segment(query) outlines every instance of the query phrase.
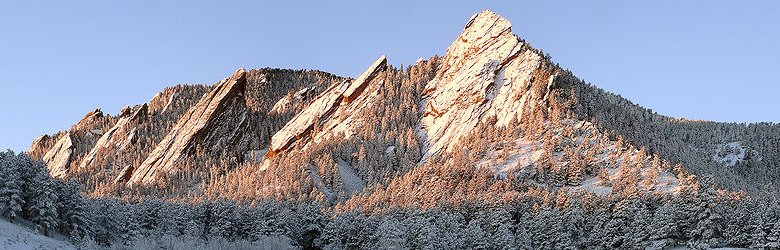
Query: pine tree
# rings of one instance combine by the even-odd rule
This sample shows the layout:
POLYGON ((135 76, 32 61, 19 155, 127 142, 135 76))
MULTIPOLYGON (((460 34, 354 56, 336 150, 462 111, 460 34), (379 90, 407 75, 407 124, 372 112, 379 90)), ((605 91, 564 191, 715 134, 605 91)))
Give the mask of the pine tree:
POLYGON ((89 234, 88 227, 90 223, 86 213, 87 206, 86 202, 79 192, 80 188, 79 185, 73 182, 66 183, 58 184, 60 192, 57 211, 59 211, 60 229, 61 232, 71 235, 74 239, 79 240, 89 234))
POLYGON ((407 234, 403 225, 397 220, 393 218, 384 218, 372 237, 374 242, 376 242, 375 249, 404 249, 408 248, 406 245, 406 240, 407 234))
POLYGON ((501 224, 495 234, 493 238, 493 247, 496 249, 506 250, 511 249, 515 249, 516 245, 514 235, 506 224, 501 224))
MULTIPOLYGON (((58 225, 58 217, 57 204, 58 198, 57 193, 54 188, 54 182, 45 170, 39 170, 34 179, 34 183, 32 191, 33 195, 30 208, 31 218, 32 222, 36 224, 36 230, 42 231, 44 235, 49 235, 50 230, 56 228, 58 225)), ((43 166, 38 166, 38 168, 43 168, 43 166)))
POLYGON ((473 219, 475 220, 470 221, 466 227, 465 235, 468 248, 473 249, 488 249, 489 243, 487 240, 487 235, 480 225, 482 223, 477 219, 473 219))
POLYGON ((720 237, 721 229, 721 217, 713 209, 715 206, 715 197, 716 195, 713 184, 710 178, 702 178, 701 185, 695 205, 694 216, 694 221, 689 238, 690 238, 688 246, 692 248, 709 248, 709 246, 717 243, 720 237))
POLYGON ((8 152, 6 153, 0 152, 0 214, 6 215, 10 220, 13 223, 16 218, 22 214, 22 205, 24 205, 23 194, 19 176, 20 176, 20 172, 19 165, 13 162, 14 158, 13 152, 8 152))

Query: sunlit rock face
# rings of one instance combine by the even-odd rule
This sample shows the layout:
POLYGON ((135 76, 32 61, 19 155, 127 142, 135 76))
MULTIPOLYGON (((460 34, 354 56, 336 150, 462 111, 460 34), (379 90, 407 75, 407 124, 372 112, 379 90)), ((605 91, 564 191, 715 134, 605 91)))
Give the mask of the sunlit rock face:
POLYGON ((179 119, 176 125, 155 148, 146 159, 132 174, 128 181, 128 185, 141 184, 147 184, 155 180, 158 175, 175 169, 177 162, 185 156, 196 144, 209 145, 216 147, 224 147, 235 141, 236 137, 244 134, 239 132, 242 127, 246 127, 246 109, 243 99, 243 91, 246 85, 246 73, 245 69, 239 69, 230 77, 219 82, 212 91, 202 97, 198 103, 179 119), (234 118, 238 120, 233 123, 234 118), (223 131, 233 131, 227 133, 223 131))
POLYGON ((461 137, 469 132, 478 124, 493 115, 498 118, 498 125, 507 125, 515 116, 519 121, 524 110, 539 108, 549 88, 531 88, 535 85, 545 85, 550 82, 551 74, 543 65, 543 57, 512 33, 511 22, 490 11, 484 11, 473 16, 455 42, 448 48, 436 77, 426 85, 425 96, 420 105, 424 112, 418 134, 424 143, 426 151, 424 159, 443 150, 450 150, 461 137))
POLYGON ((72 140, 70 132, 69 132, 62 135, 55 145, 41 158, 45 162, 49 169, 50 174, 54 177, 63 177, 67 175, 70 163, 74 148, 73 140, 72 140))
POLYGON ((387 67, 387 60, 385 56, 381 56, 363 73, 355 80, 347 80, 332 86, 321 94, 305 109, 294 117, 281 129, 272 136, 268 155, 272 156, 288 148, 297 141, 306 140, 315 126, 321 126, 324 134, 334 134, 338 132, 345 132, 349 133, 348 129, 353 128, 355 120, 350 117, 356 113, 352 112, 371 101, 369 90, 375 90, 373 83, 377 78, 387 67))

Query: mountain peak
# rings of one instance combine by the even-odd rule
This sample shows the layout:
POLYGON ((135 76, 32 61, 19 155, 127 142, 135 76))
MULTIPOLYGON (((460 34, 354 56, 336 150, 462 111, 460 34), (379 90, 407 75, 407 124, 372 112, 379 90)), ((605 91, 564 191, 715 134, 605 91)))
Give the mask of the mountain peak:
POLYGON ((484 10, 484 11, 474 14, 467 23, 464 28, 464 32, 468 30, 473 30, 478 31, 485 27, 484 23, 485 24, 491 24, 491 26, 495 26, 501 28, 511 28, 511 22, 498 14, 490 10, 484 10))
MULTIPOLYGON (((489 10, 485 10, 472 16, 465 26, 463 31, 451 48, 458 44, 468 45, 466 46, 457 46, 458 48, 462 47, 471 48, 482 48, 486 45, 489 45, 491 40, 502 40, 507 38, 516 39, 511 29, 512 25, 510 21, 499 15, 489 10)), ((448 51, 448 54, 459 51, 448 51)))
POLYGON ((419 129, 421 138, 425 138, 426 156, 435 154, 443 149, 452 148, 464 135, 469 133, 480 122, 491 116, 500 117, 497 125, 506 125, 514 117, 520 118, 523 109, 526 105, 532 110, 538 106, 544 94, 528 91, 532 85, 541 83, 535 78, 549 83, 550 73, 542 67, 543 59, 521 40, 512 33, 510 21, 491 11, 487 10, 474 15, 465 26, 463 31, 447 50, 436 77, 426 84, 424 92, 424 99, 420 105, 425 110, 419 129))

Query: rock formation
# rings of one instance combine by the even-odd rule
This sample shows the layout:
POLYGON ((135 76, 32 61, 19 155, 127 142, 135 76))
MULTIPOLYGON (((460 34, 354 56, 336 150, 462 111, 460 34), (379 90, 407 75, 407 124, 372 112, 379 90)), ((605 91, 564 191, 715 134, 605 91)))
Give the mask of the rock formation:
POLYGON ((363 73, 356 79, 352 81, 346 81, 332 86, 316 98, 316 100, 300 113, 291 120, 280 130, 272 136, 268 156, 272 156, 288 148, 297 141, 307 136, 318 122, 320 126, 326 123, 331 116, 338 110, 348 108, 350 102, 355 100, 377 76, 381 72, 387 67, 387 58, 383 55, 378 59, 363 73))
POLYGON ((274 113, 279 114, 287 112, 291 110, 293 104, 305 102, 306 99, 309 98, 315 94, 315 87, 307 87, 298 91, 291 96, 286 96, 276 102, 269 113, 269 115, 274 113))
POLYGON ((88 113, 75 125, 74 126, 75 129, 83 129, 87 128, 96 123, 99 122, 100 119, 104 117, 104 114, 100 108, 98 108, 93 111, 88 113))
POLYGON ((55 177, 63 177, 67 175, 71 158, 74 148, 73 140, 72 140, 70 131, 63 135, 57 142, 41 159, 47 164, 50 174, 55 177))
POLYGON ((543 97, 543 93, 535 93, 531 87, 537 81, 549 81, 549 75, 540 68, 543 58, 512 33, 511 22, 490 11, 484 11, 473 16, 465 27, 463 32, 447 50, 440 69, 435 78, 426 85, 425 96, 420 105, 424 112, 418 132, 425 144, 427 150, 426 157, 435 154, 441 150, 450 148, 464 135, 468 133, 480 122, 491 116, 498 117, 498 125, 506 125, 516 116, 519 120, 526 104, 539 102, 543 97), (548 79, 534 79, 538 74, 548 79))
MULTIPOLYGON (((158 174, 171 171, 176 167, 176 163, 196 145, 198 141, 208 140, 215 141, 214 146, 219 147, 229 143, 236 134, 228 135, 217 133, 209 133, 214 127, 219 126, 225 112, 233 113, 234 109, 241 109, 243 98, 242 94, 246 84, 246 73, 245 69, 239 69, 230 77, 221 81, 180 119, 174 127, 162 140, 139 167, 134 170, 128 181, 128 185, 141 184, 147 184, 154 180, 158 174)), ((240 119, 242 122, 225 124, 231 129, 235 129, 244 126, 245 119, 240 119)), ((243 112, 245 118, 245 106, 243 112)))
POLYGON ((90 165, 94 162, 96 156, 99 155, 106 157, 110 155, 114 156, 123 153, 129 144, 133 143, 134 133, 136 133, 136 127, 146 116, 148 112, 148 104, 144 104, 132 109, 128 108, 123 109, 116 124, 99 138, 95 145, 83 159, 78 169, 83 169, 90 165), (112 151, 112 153, 107 151, 112 151))

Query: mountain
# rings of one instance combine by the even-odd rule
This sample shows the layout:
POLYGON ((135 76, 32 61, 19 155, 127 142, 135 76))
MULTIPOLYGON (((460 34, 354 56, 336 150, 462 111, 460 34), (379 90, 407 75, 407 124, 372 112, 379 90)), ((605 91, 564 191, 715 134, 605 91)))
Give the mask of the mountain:
MULTIPOLYGON (((275 69, 239 70, 211 86, 181 85, 164 89, 148 103, 127 107, 114 117, 95 109, 70 129, 35 139, 26 155, 46 163, 50 176, 79 183, 88 197, 140 201, 156 199, 172 202, 207 204, 207 211, 225 208, 209 202, 231 201, 253 207, 262 204, 284 210, 261 202, 274 201, 316 205, 290 213, 307 218, 313 210, 333 212, 336 218, 307 230, 298 227, 283 229, 298 246, 348 246, 357 232, 338 231, 354 228, 363 216, 380 216, 384 227, 401 227, 421 211, 442 211, 463 228, 484 230, 494 235, 509 232, 519 239, 523 234, 544 235, 537 226, 563 226, 545 221, 558 216, 584 216, 599 223, 587 224, 600 229, 562 237, 580 240, 575 246, 600 246, 606 248, 645 248, 651 240, 658 248, 674 246, 685 240, 691 246, 749 245, 743 240, 725 237, 725 230, 744 230, 733 228, 711 231, 711 224, 724 223, 712 210, 725 214, 728 206, 744 208, 745 204, 766 204, 743 197, 770 197, 778 191, 780 156, 780 126, 773 123, 738 124, 688 120, 663 116, 581 80, 514 33, 511 22, 491 11, 483 11, 472 16, 442 57, 435 56, 405 68, 395 68, 390 57, 382 55, 354 79, 318 71, 275 69), (640 231, 624 220, 634 215, 654 230, 676 220, 695 220, 652 236, 644 235, 632 241, 619 237, 640 231), (598 243, 577 238, 586 234, 598 239, 598 243), (490 223, 514 222, 503 229, 490 223), (337 234, 350 239, 326 238, 337 234), (522 220, 539 221, 530 226, 522 220), (601 243, 602 238, 618 240, 601 243)), ((527 245, 566 248, 568 243, 551 239, 527 245)), ((471 241, 462 247, 470 246, 486 232, 469 232, 471 241)), ((748 215, 740 214, 728 219, 748 221, 748 215)))
MULTIPOLYGON (((324 186, 341 194, 342 172, 368 184, 387 183, 387 178, 425 164, 431 159, 462 150, 463 138, 469 137, 483 122, 494 129, 526 124, 534 125, 538 136, 517 136, 496 142, 488 138, 474 138, 484 144, 513 144, 531 149, 509 149, 502 151, 510 159, 521 157, 526 160, 501 162, 478 159, 474 161, 503 174, 514 174, 498 168, 519 171, 532 166, 539 160, 543 132, 551 127, 577 126, 593 138, 608 137, 597 142, 601 154, 620 137, 634 148, 643 148, 641 161, 650 162, 653 155, 669 163, 660 172, 672 172, 672 163, 682 163, 685 170, 697 175, 711 175, 722 188, 756 191, 780 176, 772 169, 780 160, 777 155, 778 127, 773 124, 742 124, 690 121, 662 116, 581 81, 513 33, 511 23, 493 12, 485 11, 473 16, 443 56, 420 61, 409 69, 394 69, 383 55, 356 79, 346 79, 319 72, 265 69, 250 71, 239 69, 234 75, 211 86, 179 86, 162 91, 149 103, 126 108, 117 116, 106 115, 99 109, 89 113, 70 130, 36 139, 28 153, 47 163, 53 176, 64 178, 78 178, 81 182, 111 189, 149 185, 173 175, 173 182, 190 179, 177 185, 211 184, 204 175, 217 167, 218 176, 232 176, 253 167, 263 172, 270 167, 290 170, 290 163, 272 158, 288 158, 297 154, 321 154, 315 145, 332 144, 341 155, 330 155, 333 166, 324 167, 310 161, 303 170, 317 168, 321 179, 327 180, 324 186), (377 162, 393 162, 376 167, 377 162)), ((615 168, 621 160, 599 163, 581 174, 594 178, 603 166, 615 168)), ((575 136, 573 144, 578 158, 588 150, 583 139, 575 136)), ((565 148, 557 145, 552 157, 567 163, 559 154, 565 148)))

